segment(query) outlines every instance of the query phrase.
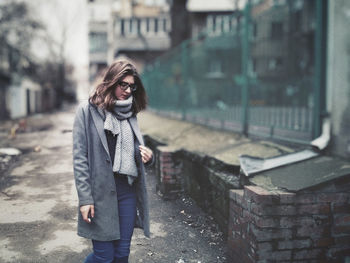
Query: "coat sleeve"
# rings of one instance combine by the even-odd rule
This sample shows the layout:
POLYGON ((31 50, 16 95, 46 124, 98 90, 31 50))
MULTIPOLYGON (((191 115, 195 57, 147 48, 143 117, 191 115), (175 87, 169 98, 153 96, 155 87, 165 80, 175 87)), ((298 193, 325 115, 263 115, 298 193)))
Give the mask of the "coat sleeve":
POLYGON ((83 205, 94 204, 91 191, 91 183, 89 170, 88 157, 88 144, 85 123, 84 113, 82 104, 80 105, 77 110, 74 122, 73 129, 73 163, 75 182, 79 200, 79 205, 82 206, 83 205))

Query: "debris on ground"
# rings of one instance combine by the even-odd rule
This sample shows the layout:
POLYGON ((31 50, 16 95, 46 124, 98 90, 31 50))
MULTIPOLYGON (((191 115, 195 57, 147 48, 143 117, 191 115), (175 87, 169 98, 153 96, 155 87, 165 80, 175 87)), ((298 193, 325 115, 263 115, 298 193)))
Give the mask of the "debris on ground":
POLYGON ((34 152, 40 152, 41 151, 41 147, 39 144, 38 146, 34 147, 34 152))
POLYGON ((0 174, 2 175, 8 168, 17 158, 22 152, 19 150, 15 148, 0 148, 0 174))

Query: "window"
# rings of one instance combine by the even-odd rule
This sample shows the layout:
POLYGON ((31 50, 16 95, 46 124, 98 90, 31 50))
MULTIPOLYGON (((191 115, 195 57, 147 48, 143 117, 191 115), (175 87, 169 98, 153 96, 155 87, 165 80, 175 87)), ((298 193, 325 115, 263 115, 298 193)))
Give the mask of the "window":
POLYGON ((133 31, 133 21, 131 18, 129 21, 129 33, 131 34, 133 31))
POLYGON ((271 27, 271 38, 274 39, 281 39, 283 35, 283 23, 281 22, 272 22, 271 27))
POLYGON ((165 19, 163 19, 163 31, 166 32, 167 32, 167 20, 165 19))
POLYGON ((302 25, 302 15, 301 10, 299 10, 294 13, 293 20, 292 20, 294 23, 293 28, 295 32, 297 32, 301 31, 302 25))
POLYGON ((108 51, 107 50, 107 33, 103 32, 93 32, 89 34, 89 49, 91 53, 108 51))
POLYGON ((140 35, 141 33, 141 20, 139 19, 137 19, 137 34, 140 35))
POLYGON ((157 33, 158 31, 158 20, 156 17, 154 20, 154 32, 157 33))
POLYGON ((121 27, 121 35, 123 35, 124 37, 125 33, 125 22, 123 18, 121 21, 120 19, 121 27))
POLYGON ((212 31, 215 32, 217 27, 217 21, 215 20, 217 20, 215 16, 213 16, 212 19, 212 31))
POLYGON ((222 69, 223 68, 222 61, 220 60, 214 60, 210 63, 209 64, 208 72, 207 76, 210 78, 222 78, 224 75, 222 69))
POLYGON ((255 74, 257 71, 257 60, 258 59, 254 58, 252 60, 252 70, 255 74))
POLYGON ((253 22, 253 30, 252 35, 253 33, 253 38, 256 38, 257 37, 257 33, 258 27, 257 22, 253 22))
POLYGON ((272 71, 281 69, 283 65, 283 61, 282 58, 278 57, 276 58, 270 59, 269 62, 268 66, 269 70, 271 70, 272 71))
POLYGON ((150 32, 150 20, 148 17, 146 20, 146 32, 150 32))

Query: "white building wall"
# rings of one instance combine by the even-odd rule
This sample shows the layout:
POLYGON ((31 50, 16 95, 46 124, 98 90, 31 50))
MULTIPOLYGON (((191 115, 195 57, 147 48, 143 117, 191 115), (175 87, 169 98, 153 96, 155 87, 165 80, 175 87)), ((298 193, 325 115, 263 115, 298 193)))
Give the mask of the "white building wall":
POLYGON ((27 109, 28 107, 27 103, 29 102, 30 113, 40 112, 42 108, 41 93, 41 89, 39 85, 27 79, 24 79, 17 83, 11 85, 7 91, 6 99, 6 103, 7 103, 6 107, 10 115, 10 118, 13 119, 24 117, 28 115, 27 109), (29 90, 29 101, 27 98, 28 93, 27 90, 29 90))
POLYGON ((26 92, 24 88, 19 85, 12 85, 8 88, 7 92, 6 101, 7 105, 6 105, 11 119, 14 119, 26 116, 27 114, 27 107, 26 92))
POLYGON ((346 0, 333 0, 328 2, 329 6, 328 44, 327 79, 327 110, 331 113, 332 129, 332 151, 334 154, 349 158, 350 156, 350 47, 350 32, 348 28, 350 23, 350 1, 346 0))

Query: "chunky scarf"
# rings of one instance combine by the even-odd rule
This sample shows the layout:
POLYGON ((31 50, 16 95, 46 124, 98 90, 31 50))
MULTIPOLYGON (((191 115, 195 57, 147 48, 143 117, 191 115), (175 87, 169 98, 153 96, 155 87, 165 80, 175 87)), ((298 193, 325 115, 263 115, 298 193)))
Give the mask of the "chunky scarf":
POLYGON ((109 131, 115 136, 117 136, 115 154, 113 165, 113 172, 124 174, 128 175, 128 183, 131 185, 138 175, 138 172, 135 160, 134 138, 132 130, 128 120, 133 114, 132 110, 132 105, 133 97, 131 96, 126 100, 115 100, 115 107, 113 112, 108 111, 99 109, 100 114, 104 117, 104 129, 109 131))

